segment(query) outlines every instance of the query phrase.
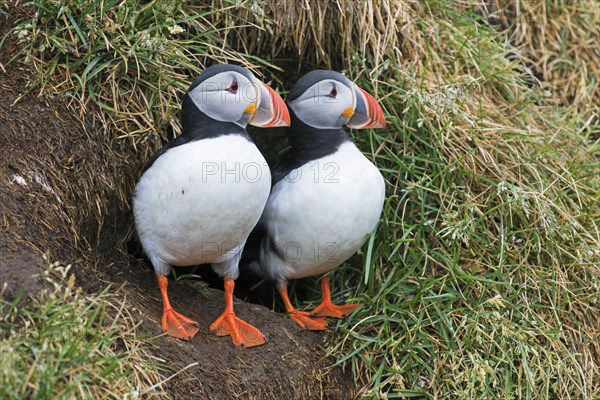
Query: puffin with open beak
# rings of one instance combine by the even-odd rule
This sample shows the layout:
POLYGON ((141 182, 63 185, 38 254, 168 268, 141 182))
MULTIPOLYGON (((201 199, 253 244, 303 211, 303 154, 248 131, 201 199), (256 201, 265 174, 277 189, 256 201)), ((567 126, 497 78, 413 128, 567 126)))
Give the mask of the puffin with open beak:
POLYGON ((200 329, 196 322, 174 311, 169 300, 167 289, 170 266, 187 266, 210 263, 215 272, 224 279, 226 311, 209 327, 219 336, 230 335, 234 344, 249 347, 265 344, 265 337, 258 329, 238 318, 233 309, 234 280, 238 277, 238 265, 243 248, 248 236, 258 221, 268 198, 271 186, 271 175, 264 158, 246 132, 247 124, 263 127, 289 126, 290 118, 286 105, 278 94, 261 82, 247 69, 232 65, 216 65, 208 68, 194 80, 183 98, 181 114, 182 134, 159 150, 149 161, 135 189, 133 200, 133 209, 138 237, 156 272, 163 303, 162 330, 177 338, 190 340, 200 329))
POLYGON ((357 148, 342 127, 346 126, 357 129, 386 127, 383 112, 373 97, 336 71, 316 70, 304 75, 289 92, 287 103, 291 116, 291 126, 288 130, 291 148, 286 158, 274 167, 272 190, 263 214, 246 247, 244 257, 251 269, 275 281, 290 317, 302 327, 314 330, 325 330, 327 323, 324 317, 340 317, 350 314, 359 304, 334 305, 331 300, 329 275, 321 279, 322 303, 310 312, 299 311, 292 304, 288 296, 288 280, 323 274, 337 267, 358 251, 377 226, 382 211, 385 195, 384 180, 380 172, 357 148))

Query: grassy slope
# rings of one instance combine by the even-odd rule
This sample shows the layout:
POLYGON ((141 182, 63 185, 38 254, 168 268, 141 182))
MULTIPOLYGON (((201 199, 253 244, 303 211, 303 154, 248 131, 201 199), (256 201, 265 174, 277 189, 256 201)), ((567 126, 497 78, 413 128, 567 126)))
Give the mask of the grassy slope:
POLYGON ((383 170, 389 183, 384 221, 365 259, 366 278, 355 292, 370 305, 339 326, 334 348, 341 361, 346 360, 367 377, 364 395, 421 396, 436 398, 595 398, 600 397, 600 271, 598 142, 590 139, 599 122, 593 96, 588 97, 588 108, 581 108, 557 106, 525 71, 506 35, 478 22, 478 15, 448 7, 444 2, 429 2, 429 8, 410 15, 415 18, 421 40, 408 39, 421 54, 420 60, 399 61, 384 56, 388 70, 378 69, 374 59, 348 68, 352 77, 364 70, 376 70, 374 75, 362 78, 363 84, 376 83, 393 129, 358 138, 383 170), (592 119, 596 127, 586 126, 592 119))
MULTIPOLYGON (((355 139, 380 167, 388 183, 388 199, 380 228, 360 259, 333 276, 337 282, 352 282, 348 291, 370 305, 338 325, 330 343, 340 363, 349 363, 364 383, 364 396, 421 396, 435 398, 596 398, 600 396, 600 278, 599 199, 598 86, 593 46, 576 45, 595 41, 597 34, 578 8, 565 6, 561 1, 531 2, 517 11, 507 8, 501 16, 512 28, 502 31, 483 22, 480 9, 443 0, 416 3, 381 0, 376 9, 358 1, 342 16, 332 7, 315 4, 309 9, 245 3, 251 11, 213 9, 160 1, 119 8, 117 1, 105 2, 104 11, 94 2, 70 1, 68 10, 54 3, 40 3, 36 18, 22 21, 14 33, 23 41, 24 56, 39 71, 39 83, 46 93, 67 92, 82 104, 99 103, 117 142, 145 155, 160 144, 154 133, 170 125, 177 131, 177 98, 204 60, 236 60, 262 68, 263 74, 281 75, 277 70, 251 53, 275 60, 283 46, 297 50, 305 64, 340 68, 380 99, 389 121, 387 130, 356 134, 355 139), (319 24, 301 40, 302 22, 324 21, 333 8, 333 24, 319 24), (237 40, 242 42, 247 54, 229 50, 237 40), (551 23, 554 19, 571 23, 563 31, 551 23), (288 27, 290 17, 282 9, 295 11, 299 17, 288 27), (570 82, 564 94, 558 82, 570 82), (537 32, 531 42, 523 32, 537 32), (240 15, 263 30, 246 24, 240 15), (177 24, 186 31, 172 33, 177 24), (571 107, 569 95, 578 99, 571 107)), ((598 1, 591 1, 585 11, 597 20, 598 1)), ((129 185, 119 185, 123 200, 128 198, 129 185)))

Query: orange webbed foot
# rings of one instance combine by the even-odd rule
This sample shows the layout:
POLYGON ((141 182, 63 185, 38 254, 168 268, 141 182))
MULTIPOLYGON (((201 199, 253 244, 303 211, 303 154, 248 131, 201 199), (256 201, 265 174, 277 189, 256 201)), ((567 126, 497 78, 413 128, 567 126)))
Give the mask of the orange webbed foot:
POLYGON ((279 291, 289 316, 296 323, 303 328, 311 330, 325 330, 327 326, 327 321, 323 318, 311 316, 309 312, 300 311, 296 309, 290 301, 288 293, 287 284, 280 286, 279 291))
POLYGON ((266 343, 265 337, 258 329, 242 320, 237 317, 233 309, 233 299, 234 283, 233 279, 226 278, 224 281, 225 296, 226 305, 225 310, 210 327, 210 330, 216 332, 216 336, 223 336, 230 335, 232 339, 233 344, 237 346, 252 347, 261 345, 266 343))
POLYGON ((209 327, 211 331, 215 332, 217 336, 223 336, 230 335, 232 339, 233 344, 237 346, 252 347, 261 345, 266 343, 265 336, 256 328, 237 317, 234 312, 226 311, 209 327))
POLYGON ((341 318, 345 316, 349 315, 357 308, 362 304, 358 303, 341 305, 336 305, 330 302, 322 303, 311 311, 310 315, 320 317, 330 317, 341 318))
POLYGON ((327 327, 327 322, 324 318, 312 316, 309 312, 295 310, 289 313, 289 317, 295 322, 303 328, 310 330, 325 330, 327 327))
POLYGON ((360 303, 341 305, 336 305, 332 303, 331 298, 330 283, 331 279, 329 276, 325 276, 321 281, 322 297, 322 301, 316 308, 312 310, 311 315, 321 317, 330 317, 341 318, 352 313, 357 308, 361 305, 360 303))
POLYGON ((160 275, 157 279, 163 302, 162 327, 163 332, 165 332, 170 336, 185 340, 189 340, 198 333, 199 329, 198 323, 174 311, 169 300, 167 290, 168 284, 168 280, 166 276, 160 275))
POLYGON ((162 330, 170 336, 185 340, 189 340, 198 333, 199 329, 198 323, 176 312, 172 309, 163 311, 162 320, 162 330))

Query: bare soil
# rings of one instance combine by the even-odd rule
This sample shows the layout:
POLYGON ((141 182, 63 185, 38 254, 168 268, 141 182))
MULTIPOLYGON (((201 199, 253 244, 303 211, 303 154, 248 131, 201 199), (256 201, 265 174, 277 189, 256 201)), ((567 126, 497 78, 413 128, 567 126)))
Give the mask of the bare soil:
MULTIPOLYGON (((154 275, 143 262, 127 254, 126 244, 132 233, 131 211, 110 193, 120 181, 119 176, 138 173, 144 160, 129 162, 114 158, 116 144, 94 126, 93 109, 85 118, 85 124, 66 106, 65 99, 57 96, 47 101, 33 93, 24 94, 31 74, 25 66, 7 62, 12 50, 11 44, 5 44, 0 51, 0 92, 0 288, 6 283, 3 299, 14 299, 20 291, 33 298, 42 284, 37 277, 47 266, 41 254, 49 254, 49 259, 74 264, 78 283, 87 293, 96 293, 111 285, 125 295, 128 308, 141 322, 138 330, 141 337, 152 338, 160 334, 161 301, 154 275)), ((241 318, 261 329, 269 340, 266 345, 249 349, 235 348, 228 338, 214 336, 207 328, 223 310, 223 292, 210 288, 206 298, 199 295, 197 281, 177 281, 170 284, 170 294, 174 307, 183 314, 199 322, 201 330, 191 343, 161 336, 148 342, 152 353, 163 360, 168 375, 192 364, 198 363, 165 384, 174 399, 194 397, 216 399, 242 398, 247 399, 343 399, 355 397, 356 387, 350 373, 330 367, 334 361, 326 357, 323 347, 324 334, 302 330, 285 316, 261 306, 237 300, 234 307, 241 318)))

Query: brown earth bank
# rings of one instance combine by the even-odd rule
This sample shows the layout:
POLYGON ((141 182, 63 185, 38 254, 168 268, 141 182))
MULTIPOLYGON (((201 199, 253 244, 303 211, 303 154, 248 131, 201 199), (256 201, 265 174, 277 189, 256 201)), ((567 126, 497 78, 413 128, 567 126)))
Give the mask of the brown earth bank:
POLYGON ((138 332, 141 337, 154 338, 148 341, 152 354, 163 360, 165 377, 193 364, 163 386, 175 398, 187 398, 191 395, 214 399, 244 398, 251 399, 310 399, 314 398, 343 399, 354 397, 356 388, 350 372, 330 367, 335 361, 325 356, 322 334, 302 330, 283 315, 261 306, 237 300, 234 307, 241 318, 260 328, 270 341, 259 348, 245 349, 233 347, 229 338, 215 337, 207 328, 223 310, 223 291, 203 288, 204 297, 199 294, 197 281, 171 281, 170 292, 174 308, 199 322, 201 330, 191 343, 159 336, 162 306, 154 274, 126 253, 126 242, 132 233, 131 212, 118 206, 123 202, 111 194, 121 175, 134 174, 142 168, 143 160, 112 159, 117 145, 100 129, 91 112, 86 116, 76 116, 67 108, 65 99, 58 97, 45 99, 34 92, 25 94, 30 74, 25 67, 9 62, 10 46, 5 44, 0 54, 0 205, 0 287, 6 282, 8 286, 3 295, 5 299, 14 299, 21 290, 33 298, 42 284, 36 276, 44 272, 46 264, 41 255, 48 254, 49 260, 73 264, 78 283, 86 293, 97 293, 110 285, 124 295, 128 308, 140 321, 138 332))

